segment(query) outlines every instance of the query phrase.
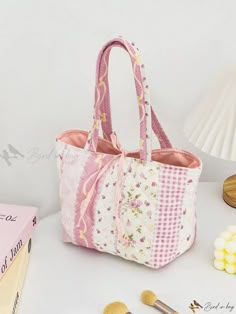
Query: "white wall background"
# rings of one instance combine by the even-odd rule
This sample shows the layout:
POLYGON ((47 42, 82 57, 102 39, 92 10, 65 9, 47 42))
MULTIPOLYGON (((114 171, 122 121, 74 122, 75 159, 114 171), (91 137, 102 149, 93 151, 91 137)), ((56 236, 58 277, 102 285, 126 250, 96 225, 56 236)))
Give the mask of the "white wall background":
MULTIPOLYGON (((22 0, 0 0, 0 155, 18 157, 9 160, 10 166, 0 157, 0 202, 32 204, 40 206, 42 215, 59 208, 58 197, 58 182, 54 152, 50 153, 54 146, 54 140, 57 134, 66 129, 73 128, 89 129, 91 125, 94 89, 95 66, 97 54, 100 48, 107 40, 118 35, 122 35, 134 41, 143 53, 151 89, 152 103, 160 118, 174 145, 197 153, 204 160, 204 169, 201 181, 221 181, 227 176, 236 172, 236 163, 223 161, 207 156, 190 145, 184 137, 183 130, 184 119, 193 106, 197 104, 216 75, 227 67, 236 63, 236 21, 235 16, 236 4, 234 0, 221 1, 217 0, 144 0, 101 0, 97 1, 61 0, 42 0, 38 1, 22 0), (21 152, 24 158, 9 151, 8 143, 21 152)), ((112 89, 111 96, 114 123, 124 147, 136 147, 138 135, 138 111, 129 61, 123 51, 115 50, 112 54, 110 73, 112 89)))

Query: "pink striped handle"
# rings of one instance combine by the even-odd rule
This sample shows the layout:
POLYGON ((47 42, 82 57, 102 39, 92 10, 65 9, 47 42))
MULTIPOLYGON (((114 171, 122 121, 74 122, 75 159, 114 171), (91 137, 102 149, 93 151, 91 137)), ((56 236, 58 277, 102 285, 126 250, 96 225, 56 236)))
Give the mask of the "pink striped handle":
MULTIPOLYGON (((103 135, 105 139, 111 140, 111 134, 113 134, 112 123, 110 108, 110 96, 109 92, 108 71, 106 71, 106 76, 104 77, 104 81, 106 88, 106 93, 103 100, 101 104, 101 110, 103 119, 102 120, 102 125, 103 135)), ((167 136, 158 120, 154 111, 151 106, 151 112, 152 128, 158 139, 160 144, 160 148, 171 148, 172 146, 167 136)), ((109 63, 109 59, 111 48, 107 50, 106 54, 99 55, 97 62, 97 83, 98 79, 101 75, 100 71, 104 71, 106 67, 108 70, 109 63)), ((133 48, 135 49, 137 54, 138 54, 139 49, 134 47, 136 46, 132 43, 133 48)), ((143 75, 143 79, 147 86, 147 78, 143 75)))
POLYGON ((101 121, 103 126, 106 130, 105 133, 107 138, 110 138, 112 131, 109 96, 108 75, 108 61, 110 52, 113 47, 120 47, 126 50, 130 57, 132 64, 137 97, 139 106, 140 128, 140 158, 143 160, 151 160, 151 153, 152 149, 151 140, 151 119, 152 121, 152 125, 155 129, 162 147, 172 147, 168 139, 155 116, 150 104, 149 95, 149 88, 146 77, 144 73, 144 66, 137 48, 135 48, 134 44, 129 42, 122 38, 116 38, 109 41, 102 49, 99 54, 97 64, 96 86, 95 93, 95 104, 94 108, 95 112, 94 118, 93 127, 88 137, 86 148, 91 151, 96 151, 98 139, 98 132, 100 123, 101 121), (107 122, 107 128, 104 126, 107 122))

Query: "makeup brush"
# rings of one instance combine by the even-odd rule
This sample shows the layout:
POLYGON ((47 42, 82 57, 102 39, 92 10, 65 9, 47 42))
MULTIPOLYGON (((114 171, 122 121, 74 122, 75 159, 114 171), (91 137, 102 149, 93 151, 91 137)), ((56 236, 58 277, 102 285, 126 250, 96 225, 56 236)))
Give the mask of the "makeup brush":
POLYGON ((103 314, 132 314, 131 311, 130 313, 127 307, 124 303, 118 302, 114 302, 112 303, 107 305, 104 309, 103 314))
POLYGON ((141 301, 145 304, 153 307, 157 309, 163 313, 166 314, 178 314, 178 312, 171 308, 167 305, 162 302, 163 301, 158 300, 157 296, 151 291, 149 290, 145 290, 147 291, 143 291, 141 295, 141 301))

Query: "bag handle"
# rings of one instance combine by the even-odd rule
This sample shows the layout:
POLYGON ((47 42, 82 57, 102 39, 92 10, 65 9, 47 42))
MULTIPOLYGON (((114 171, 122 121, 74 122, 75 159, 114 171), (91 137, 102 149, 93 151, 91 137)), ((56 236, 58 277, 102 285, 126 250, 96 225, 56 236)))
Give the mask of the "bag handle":
POLYGON ((132 64, 139 107, 140 125, 140 158, 143 160, 151 160, 151 107, 149 99, 149 90, 144 73, 144 67, 140 60, 140 56, 133 44, 131 44, 122 38, 115 38, 107 43, 100 52, 98 57, 95 96, 95 104, 94 108, 95 112, 94 117, 93 127, 89 134, 85 148, 91 151, 96 151, 98 139, 98 133, 100 122, 110 120, 110 109, 108 110, 108 114, 106 117, 106 112, 101 111, 104 100, 107 96, 108 76, 108 65, 106 61, 107 60, 111 49, 115 46, 121 47, 127 51, 130 57, 132 64))
MULTIPOLYGON (((110 100, 109 87, 108 76, 108 72, 106 69, 106 74, 103 80, 106 87, 106 93, 103 100, 101 104, 101 113, 102 117, 101 122, 103 133, 104 138, 111 141, 111 136, 113 133, 112 122, 110 108, 110 100)), ((157 137, 159 142, 162 149, 173 147, 172 146, 168 138, 156 116, 156 114, 151 106, 151 113, 152 129, 157 137)), ((103 54, 103 56, 99 55, 97 62, 97 79, 102 75, 99 70, 104 72, 105 67, 108 69, 109 64, 109 60, 111 48, 108 49, 106 54, 103 54)), ((148 86, 147 79, 143 72, 143 80, 148 86)), ((138 55, 138 48, 135 48, 134 42, 132 45, 135 50, 138 55)), ((140 68, 143 69, 143 63, 140 68)))

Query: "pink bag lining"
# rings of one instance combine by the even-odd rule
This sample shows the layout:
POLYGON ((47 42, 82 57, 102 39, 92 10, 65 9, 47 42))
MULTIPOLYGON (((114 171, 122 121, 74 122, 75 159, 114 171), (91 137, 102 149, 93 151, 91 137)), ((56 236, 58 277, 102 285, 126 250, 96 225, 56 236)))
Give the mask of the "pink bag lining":
MULTIPOLYGON (((168 148, 166 149, 156 149, 152 150, 152 161, 154 161, 170 165, 188 168, 195 168, 200 167, 201 161, 197 157, 190 153, 183 150, 178 149, 174 148, 168 148)), ((87 141, 88 133, 87 131, 79 130, 68 130, 59 135, 56 139, 73 146, 79 148, 83 149, 87 141)), ((103 138, 99 137, 98 141, 97 152, 113 155, 117 155, 122 153, 114 147, 111 142, 103 138)), ((127 157, 136 158, 140 158, 139 151, 135 151, 127 153, 127 157)))

